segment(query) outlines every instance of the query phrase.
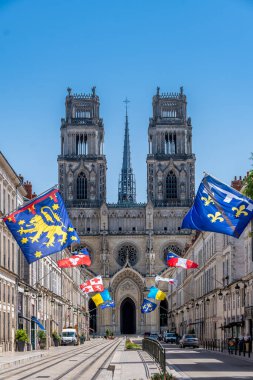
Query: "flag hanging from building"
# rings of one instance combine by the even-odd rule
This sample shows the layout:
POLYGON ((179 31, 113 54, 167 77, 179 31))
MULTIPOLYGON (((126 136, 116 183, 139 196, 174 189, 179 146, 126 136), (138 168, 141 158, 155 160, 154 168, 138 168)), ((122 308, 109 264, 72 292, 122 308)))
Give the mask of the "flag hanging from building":
POLYGON ((85 293, 96 292, 102 292, 104 289, 102 278, 101 276, 97 276, 87 281, 80 285, 80 289, 85 293))
POLYGON ((148 294, 147 298, 153 298, 157 300, 161 300, 161 301, 165 299, 166 299, 166 294, 164 292, 157 288, 153 286, 150 289, 149 293, 148 294))
POLYGON ((91 296, 91 298, 95 304, 96 306, 97 307, 107 301, 111 301, 112 299, 108 290, 109 289, 105 289, 103 292, 95 294, 92 298, 91 296))
POLYGON ((142 304, 141 307, 141 313, 149 313, 155 310, 157 306, 158 305, 146 299, 144 299, 142 304))
POLYGON ((193 229, 203 231, 208 231, 221 233, 233 236, 239 238, 241 234, 249 222, 253 217, 253 201, 234 189, 206 174, 200 185, 193 205, 183 220, 181 228, 184 229, 193 229))
POLYGON ((155 278, 155 282, 164 281, 162 282, 167 282, 172 285, 177 285, 177 281, 176 279, 166 278, 162 277, 157 275, 155 278))
POLYGON ((108 308, 113 308, 115 307, 115 303, 112 299, 112 301, 109 301, 104 303, 100 306, 100 310, 101 308, 102 310, 108 308))
POLYGON ((54 189, 36 198, 31 202, 8 215, 4 219, 5 223, 15 239, 29 264, 44 257, 60 251, 74 243, 80 242, 80 240, 68 217, 67 212, 62 199, 58 190, 54 189))
POLYGON ((182 258, 174 253, 173 252, 169 252, 167 255, 167 265, 171 267, 180 267, 185 269, 198 268, 198 264, 190 260, 182 258))
POLYGON ((74 253, 71 257, 59 260, 57 262, 58 267, 63 268, 75 267, 77 266, 84 265, 89 266, 91 265, 91 261, 89 253, 86 248, 78 252, 74 253))

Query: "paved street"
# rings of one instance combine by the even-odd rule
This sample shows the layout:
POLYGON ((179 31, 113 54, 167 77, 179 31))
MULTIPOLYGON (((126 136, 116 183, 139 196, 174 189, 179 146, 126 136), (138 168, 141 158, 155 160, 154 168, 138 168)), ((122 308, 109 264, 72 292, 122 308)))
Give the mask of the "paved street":
POLYGON ((178 372, 178 377, 182 379, 204 379, 208 380, 217 379, 223 380, 232 379, 253 379, 253 359, 247 359, 239 358, 233 355, 229 356, 227 354, 199 349, 186 348, 182 349, 175 345, 169 344, 162 345, 166 348, 166 359, 170 369, 174 369, 178 372))

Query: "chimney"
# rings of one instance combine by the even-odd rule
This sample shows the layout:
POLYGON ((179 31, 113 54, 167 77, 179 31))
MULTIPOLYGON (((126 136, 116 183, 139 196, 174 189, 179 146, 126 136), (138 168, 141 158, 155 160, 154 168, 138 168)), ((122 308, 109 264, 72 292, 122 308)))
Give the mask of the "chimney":
POLYGON ((238 177, 238 180, 237 178, 235 175, 234 180, 231 181, 231 187, 238 191, 242 191, 241 190, 243 186, 243 183, 242 176, 238 177))
POLYGON ((27 181, 23 183, 23 185, 27 193, 26 197, 29 199, 32 199, 32 186, 31 182, 27 181))

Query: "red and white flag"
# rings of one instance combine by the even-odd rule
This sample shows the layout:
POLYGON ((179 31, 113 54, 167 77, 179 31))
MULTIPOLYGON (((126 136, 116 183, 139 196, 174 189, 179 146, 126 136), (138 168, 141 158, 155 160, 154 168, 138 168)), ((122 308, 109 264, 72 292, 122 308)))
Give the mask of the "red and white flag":
POLYGON ((168 283, 173 285, 177 285, 177 280, 175 279, 169 278, 165 278, 158 275, 155 277, 155 282, 164 281, 164 282, 168 282, 168 283))
POLYGON ((173 252, 169 252, 167 255, 167 265, 171 267, 181 267, 185 269, 198 268, 198 264, 190 260, 182 258, 174 253, 173 252))
POLYGON ((91 279, 87 281, 80 285, 80 289, 85 293, 96 292, 102 292, 104 289, 102 278, 101 276, 97 276, 97 277, 91 279))
POLYGON ((63 268, 75 267, 81 265, 91 266, 91 261, 89 253, 86 248, 82 250, 77 253, 79 254, 75 254, 68 258, 62 259, 57 261, 58 267, 63 268))

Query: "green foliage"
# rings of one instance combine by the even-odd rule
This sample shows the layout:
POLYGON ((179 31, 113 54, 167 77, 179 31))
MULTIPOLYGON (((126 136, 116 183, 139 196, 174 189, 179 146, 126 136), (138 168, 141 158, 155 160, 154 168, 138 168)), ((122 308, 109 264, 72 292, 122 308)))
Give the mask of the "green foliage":
POLYGON ((22 329, 17 329, 19 330, 16 330, 15 336, 15 340, 17 341, 21 341, 28 342, 28 336, 26 330, 22 329))
POLYGON ((113 333, 110 329, 107 329, 105 332, 105 338, 107 339, 110 338, 108 339, 113 339, 114 334, 113 333))
POLYGON ((43 330, 39 330, 37 333, 37 335, 40 341, 46 340, 46 332, 43 330))
POLYGON ((167 371, 164 375, 164 373, 156 373, 151 376, 151 380, 175 380, 175 378, 171 375, 173 374, 169 374, 167 371))
POLYGON ((52 334, 53 341, 54 340, 60 341, 61 339, 60 335, 55 331, 53 331, 52 334))
POLYGON ((138 349, 141 349, 141 346, 132 342, 129 338, 126 339, 125 348, 128 349, 136 349, 134 350, 138 349))
POLYGON ((253 199, 253 171, 252 169, 246 177, 245 177, 244 182, 243 191, 242 189, 243 194, 247 196, 252 199, 253 199))

